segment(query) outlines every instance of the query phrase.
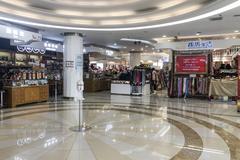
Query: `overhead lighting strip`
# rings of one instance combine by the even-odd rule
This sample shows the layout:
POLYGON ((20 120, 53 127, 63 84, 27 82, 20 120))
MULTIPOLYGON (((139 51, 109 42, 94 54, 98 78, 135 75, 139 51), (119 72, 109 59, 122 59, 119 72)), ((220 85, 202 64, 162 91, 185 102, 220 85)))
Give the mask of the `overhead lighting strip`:
POLYGON ((154 25, 150 25, 137 27, 133 27, 115 28, 91 28, 77 27, 73 27, 56 25, 46 24, 42 23, 32 22, 22 20, 18 20, 13 18, 9 18, 1 16, 0 15, 0 20, 8 21, 10 22, 17 23, 21 24, 34 26, 39 27, 51 28, 68 30, 94 31, 122 31, 139 30, 148 29, 159 28, 164 27, 177 25, 195 21, 207 18, 212 16, 217 15, 236 8, 240 6, 240 0, 238 0, 234 2, 221 8, 209 12, 201 15, 190 18, 185 19, 171 22, 154 25))

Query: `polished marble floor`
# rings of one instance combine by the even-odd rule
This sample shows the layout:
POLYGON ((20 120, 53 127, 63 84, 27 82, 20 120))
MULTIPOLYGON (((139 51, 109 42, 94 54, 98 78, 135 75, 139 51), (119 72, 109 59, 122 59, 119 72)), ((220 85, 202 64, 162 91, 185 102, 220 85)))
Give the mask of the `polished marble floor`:
POLYGON ((204 100, 185 99, 170 99, 160 94, 141 97, 135 97, 115 95, 111 95, 105 92, 86 94, 83 104, 84 121, 93 128, 85 133, 75 133, 68 129, 78 124, 78 102, 63 100, 56 102, 49 102, 24 106, 13 109, 5 109, 1 110, 0 121, 0 160, 107 160, 212 160, 240 160, 240 114, 236 112, 235 105, 204 100))

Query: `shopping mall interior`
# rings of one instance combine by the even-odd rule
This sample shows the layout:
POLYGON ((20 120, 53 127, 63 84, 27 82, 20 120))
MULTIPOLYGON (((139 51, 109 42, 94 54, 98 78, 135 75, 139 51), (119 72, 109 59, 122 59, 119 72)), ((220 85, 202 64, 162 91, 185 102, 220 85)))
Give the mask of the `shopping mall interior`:
POLYGON ((0 160, 240 160, 240 0, 0 0, 0 160))

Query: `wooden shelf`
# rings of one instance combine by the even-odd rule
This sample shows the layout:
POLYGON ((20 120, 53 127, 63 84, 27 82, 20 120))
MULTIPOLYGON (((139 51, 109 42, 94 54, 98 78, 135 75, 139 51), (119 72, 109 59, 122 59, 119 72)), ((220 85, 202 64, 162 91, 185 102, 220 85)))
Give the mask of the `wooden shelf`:
POLYGON ((31 103, 47 101, 49 97, 49 86, 47 85, 43 85, 39 86, 35 86, 19 87, 5 87, 4 89, 6 90, 7 96, 7 107, 15 107, 18 105, 22 105, 31 103))

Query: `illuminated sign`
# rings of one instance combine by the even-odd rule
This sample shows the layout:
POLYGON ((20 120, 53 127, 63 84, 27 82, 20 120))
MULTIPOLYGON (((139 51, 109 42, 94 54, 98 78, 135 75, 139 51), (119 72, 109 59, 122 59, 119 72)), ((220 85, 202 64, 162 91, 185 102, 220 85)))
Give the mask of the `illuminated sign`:
POLYGON ((213 42, 211 41, 192 41, 187 43, 187 48, 190 49, 212 49, 213 47, 213 42))
POLYGON ((17 46, 17 50, 20 52, 24 52, 31 53, 40 54, 38 53, 42 54, 45 54, 46 50, 42 49, 32 48, 34 47, 22 46, 17 46))

